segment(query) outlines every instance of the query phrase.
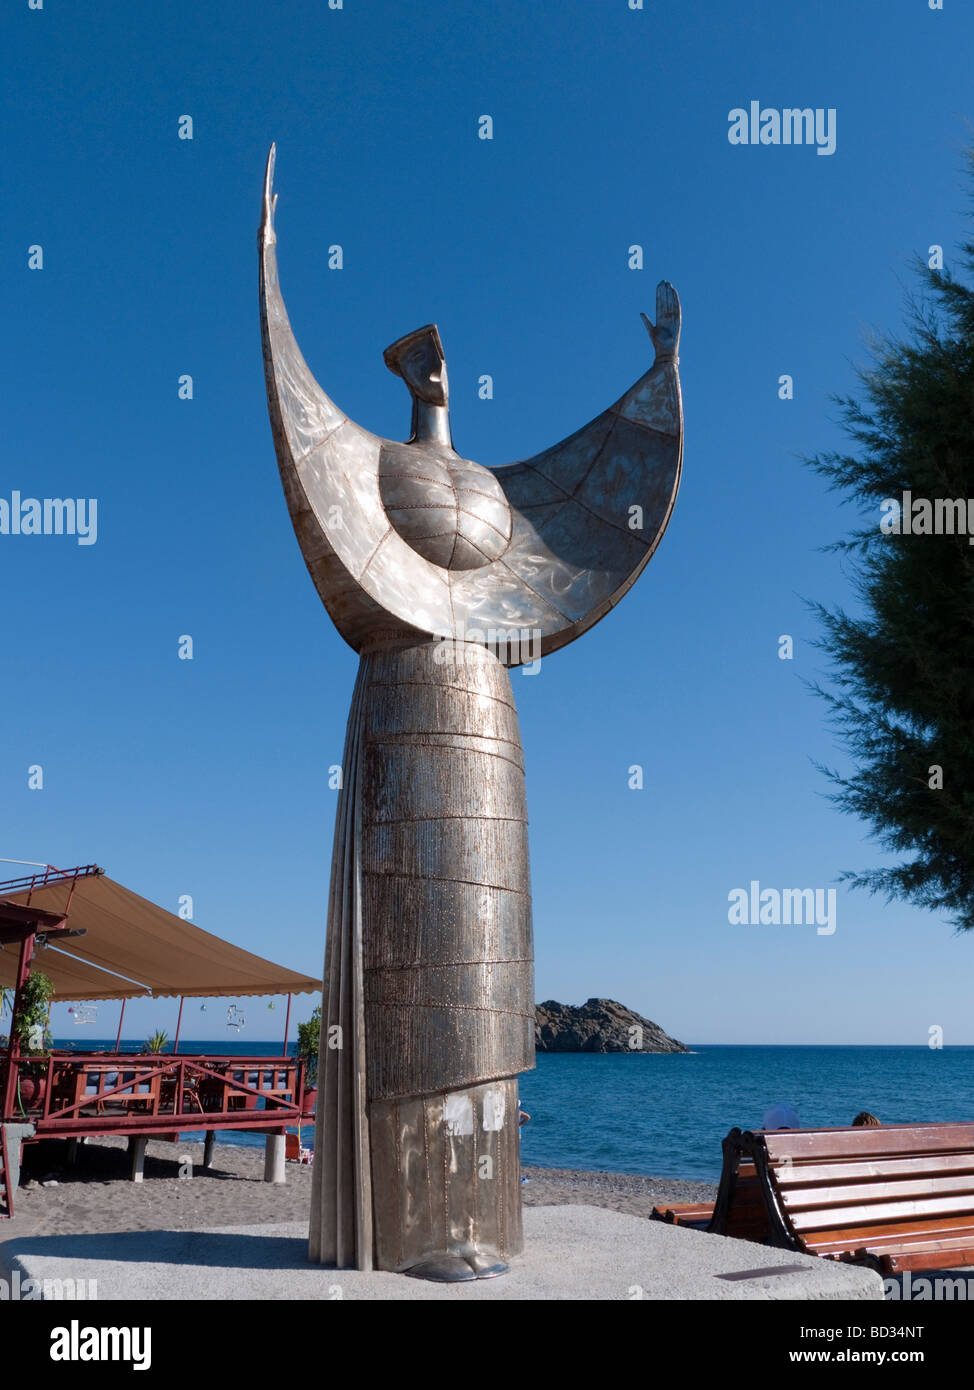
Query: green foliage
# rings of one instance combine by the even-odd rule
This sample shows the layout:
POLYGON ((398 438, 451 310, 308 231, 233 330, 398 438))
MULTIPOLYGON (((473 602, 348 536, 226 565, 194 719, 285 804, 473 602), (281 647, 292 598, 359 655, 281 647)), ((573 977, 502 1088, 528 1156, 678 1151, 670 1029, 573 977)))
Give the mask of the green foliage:
POLYGON ((857 449, 849 454, 826 453, 808 462, 859 509, 864 524, 831 548, 844 554, 859 606, 858 616, 812 604, 825 630, 819 645, 834 662, 831 688, 813 687, 828 703, 832 722, 855 767, 848 776, 823 768, 835 788, 831 798, 837 806, 869 823, 873 839, 900 860, 894 865, 841 875, 851 885, 948 914, 959 930, 974 929, 974 549, 966 535, 884 535, 879 527, 881 503, 910 491, 914 498, 974 499, 974 270, 974 240, 966 240, 959 255, 964 278, 916 262, 925 295, 911 302, 908 340, 883 339, 874 347, 872 364, 859 373, 864 399, 839 398, 843 427, 857 449), (942 788, 936 788, 936 768, 942 768, 942 788))
POLYGON ((321 1026, 321 1007, 317 1006, 308 1022, 298 1024, 297 1056, 306 1060, 306 1076, 307 1084, 312 1085, 317 1082, 319 1038, 321 1026))
POLYGON ((166 1032, 161 1030, 154 1033, 147 1038, 143 1046, 143 1054, 160 1054, 165 1052, 169 1044, 169 1038, 166 1032))
POLYGON ((20 1042, 21 1054, 27 1056, 41 1056, 49 1050, 52 1044, 52 1039, 47 1026, 50 1002, 54 992, 54 984, 44 973, 32 968, 20 992, 20 999, 14 1026, 14 1030, 20 1042), (31 1036, 39 1026, 43 1030, 41 1047, 31 1046, 31 1036))

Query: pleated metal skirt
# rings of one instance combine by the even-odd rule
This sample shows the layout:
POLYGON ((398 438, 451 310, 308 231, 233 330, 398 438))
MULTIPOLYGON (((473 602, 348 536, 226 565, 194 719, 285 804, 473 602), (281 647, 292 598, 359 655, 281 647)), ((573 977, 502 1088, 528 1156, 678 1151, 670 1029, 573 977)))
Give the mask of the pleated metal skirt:
POLYGON ((481 1245, 504 1258, 522 1248, 516 1075, 534 1065, 533 961, 523 756, 510 681, 505 667, 484 647, 396 639, 363 651, 349 719, 335 837, 326 950, 310 1246, 311 1259, 341 1267, 405 1269, 433 1255, 481 1245))

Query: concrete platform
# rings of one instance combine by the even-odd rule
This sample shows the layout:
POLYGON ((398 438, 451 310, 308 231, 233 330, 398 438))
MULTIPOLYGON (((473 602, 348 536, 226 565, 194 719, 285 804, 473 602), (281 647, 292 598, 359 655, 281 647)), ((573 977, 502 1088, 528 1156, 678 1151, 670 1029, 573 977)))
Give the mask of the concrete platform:
POLYGON ((313 1299, 481 1301, 502 1300, 882 1300, 884 1283, 875 1272, 579 1204, 525 1208, 526 1249, 506 1276, 459 1285, 438 1285, 393 1274, 327 1270, 307 1264, 305 1224, 224 1227, 196 1232, 162 1231, 22 1238, 0 1244, 0 1276, 23 1288, 23 1280, 96 1280, 98 1300, 129 1299, 164 1300, 313 1299))

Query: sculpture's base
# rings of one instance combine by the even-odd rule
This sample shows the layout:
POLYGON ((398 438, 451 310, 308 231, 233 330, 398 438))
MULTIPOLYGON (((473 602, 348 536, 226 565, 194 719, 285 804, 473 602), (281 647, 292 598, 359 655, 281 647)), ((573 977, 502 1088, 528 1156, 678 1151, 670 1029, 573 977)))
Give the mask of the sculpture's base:
POLYGON ((590 1206, 528 1207, 524 1212, 527 1246, 505 1278, 474 1280, 458 1285, 406 1278, 389 1272, 327 1269, 307 1261, 304 1224, 241 1226, 200 1231, 156 1231, 15 1238, 0 1246, 0 1276, 55 1280, 97 1279, 97 1300, 321 1300, 344 1298, 360 1301, 471 1300, 882 1300, 883 1280, 871 1270, 669 1225, 590 1206))
POLYGON ((437 1256, 402 1271, 406 1276, 442 1283, 459 1283, 479 1279, 491 1278, 509 1272, 509 1266, 479 1250, 471 1250, 463 1254, 451 1254, 437 1256))

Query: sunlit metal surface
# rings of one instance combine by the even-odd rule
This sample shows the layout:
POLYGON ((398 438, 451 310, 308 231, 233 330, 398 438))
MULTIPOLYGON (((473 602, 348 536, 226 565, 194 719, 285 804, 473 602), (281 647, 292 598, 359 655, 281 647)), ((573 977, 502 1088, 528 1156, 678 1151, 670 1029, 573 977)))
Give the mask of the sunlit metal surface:
POLYGON ((507 667, 530 662, 568 643, 601 619, 632 585, 658 545, 674 505, 682 461, 682 414, 677 366, 681 308, 671 285, 658 287, 654 365, 615 405, 566 440, 527 461, 489 470, 454 451, 449 423, 446 361, 435 324, 418 329, 386 348, 385 362, 408 386, 412 400, 411 436, 405 444, 381 439, 349 420, 317 385, 291 333, 277 275, 272 148, 266 174, 260 245, 261 313, 269 412, 285 494, 305 562, 333 622, 361 659, 348 725, 335 836, 327 934, 310 1253, 314 1260, 343 1267, 380 1267, 447 1281, 494 1276, 521 1247, 516 1075, 534 1065, 531 919, 523 756, 507 667))

